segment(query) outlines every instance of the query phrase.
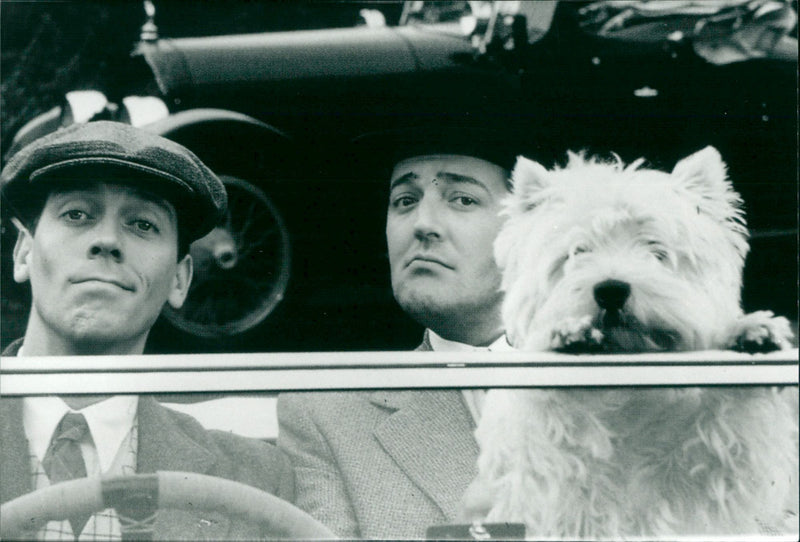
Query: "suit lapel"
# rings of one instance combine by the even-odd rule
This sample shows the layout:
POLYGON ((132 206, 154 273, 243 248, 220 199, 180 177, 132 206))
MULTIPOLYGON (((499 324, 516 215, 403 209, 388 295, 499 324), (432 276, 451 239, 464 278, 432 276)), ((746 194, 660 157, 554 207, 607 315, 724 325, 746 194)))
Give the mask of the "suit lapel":
POLYGON ((2 449, 0 456, 0 502, 4 503, 33 490, 29 460, 29 453, 27 440, 24 432, 22 412, 22 399, 15 399, 5 398, 0 400, 0 445, 2 449))
POLYGON ((169 410, 159 404, 152 397, 142 396, 139 398, 138 415, 139 437, 137 460, 137 472, 154 472, 158 470, 183 471, 202 473, 208 473, 216 461, 215 453, 208 449, 209 444, 202 432, 192 431, 191 427, 178 423, 169 410))
MULTIPOLYGON (((219 475, 218 460, 223 460, 210 449, 211 444, 203 430, 196 430, 189 425, 179 424, 167 409, 156 402, 153 398, 141 396, 139 400, 138 418, 139 432, 139 443, 137 459, 137 472, 142 473, 161 471, 179 471, 215 475, 219 475)), ((165 509, 159 511, 154 529, 154 539, 173 540, 211 540, 227 538, 231 519, 217 512, 165 509)))
MULTIPOLYGON (((34 490, 30 468, 28 444, 24 429, 22 399, 16 398, 5 398, 0 400, 0 502, 4 503, 34 490)), ((2 356, 16 356, 22 344, 21 338, 14 341, 3 351, 2 356)))
POLYGON ((375 429, 375 435, 386 451, 406 474, 441 510, 448 520, 455 520, 459 511, 462 494, 477 473, 476 466, 478 448, 473 436, 474 429, 471 418, 458 390, 379 392, 372 394, 371 401, 380 406, 397 410, 375 429))

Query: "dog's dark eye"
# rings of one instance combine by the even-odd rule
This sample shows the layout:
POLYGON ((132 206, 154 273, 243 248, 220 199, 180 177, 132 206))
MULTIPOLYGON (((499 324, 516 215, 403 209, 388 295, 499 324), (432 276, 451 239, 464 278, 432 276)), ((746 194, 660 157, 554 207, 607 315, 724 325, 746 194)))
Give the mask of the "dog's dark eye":
POLYGON ((661 244, 655 241, 649 241, 648 243, 649 249, 654 256, 661 262, 668 261, 669 259, 669 254, 661 245, 661 244))
POLYGON ((576 256, 580 254, 587 253, 591 251, 589 247, 585 245, 577 245, 572 248, 571 254, 572 256, 576 256))

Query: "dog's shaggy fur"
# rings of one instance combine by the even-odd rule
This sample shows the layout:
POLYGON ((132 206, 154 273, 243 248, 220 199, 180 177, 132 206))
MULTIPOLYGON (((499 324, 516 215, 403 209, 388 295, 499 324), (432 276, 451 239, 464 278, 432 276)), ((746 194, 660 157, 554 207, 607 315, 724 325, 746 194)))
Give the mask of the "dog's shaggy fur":
MULTIPOLYGON (((748 244, 740 197, 733 191, 718 151, 709 147, 679 162, 671 174, 644 168, 642 159, 624 167, 619 159, 606 162, 571 153, 566 167, 551 171, 521 156, 513 172, 514 193, 504 205, 508 220, 496 240, 495 255, 503 274, 503 317, 511 344, 522 350, 607 353, 735 349, 754 352, 789 347, 789 322, 766 311, 743 315, 740 306, 741 275, 748 244)), ((677 535, 744 535, 770 531, 797 532, 798 421, 797 388, 741 387, 540 390, 489 390, 476 436, 480 445, 479 474, 470 491, 487 499, 486 521, 522 521, 533 538, 671 538, 677 535)))

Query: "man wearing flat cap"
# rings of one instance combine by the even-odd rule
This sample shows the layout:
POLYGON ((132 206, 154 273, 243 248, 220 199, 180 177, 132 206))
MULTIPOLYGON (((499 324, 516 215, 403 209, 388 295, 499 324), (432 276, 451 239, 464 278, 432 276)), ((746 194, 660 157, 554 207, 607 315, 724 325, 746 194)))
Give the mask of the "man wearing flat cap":
MULTIPOLYGON (((281 394, 278 401, 279 445, 287 451, 295 467, 297 504, 342 537, 378 539, 425 538, 428 526, 460 522, 461 497, 477 473, 478 447, 473 435, 485 391, 452 389, 363 392, 329 392, 281 394)), ((426 328, 418 351, 500 351, 510 349, 500 319, 500 273, 493 259, 493 242, 504 219, 500 215, 500 202, 510 189, 509 172, 521 144, 511 131, 499 133, 483 127, 430 126, 369 134, 356 141, 359 159, 370 161, 369 170, 389 180, 386 231, 392 287, 395 299, 406 313, 426 328)))
MULTIPOLYGON (((226 193, 221 181, 194 154, 174 142, 124 124, 108 122, 72 125, 35 141, 12 157, 0 176, 4 214, 10 214, 20 232, 13 252, 15 281, 31 283, 32 305, 25 335, 3 352, 5 356, 119 355, 142 354, 148 334, 166 302, 178 309, 185 299, 193 273, 189 244, 214 228, 226 214, 226 193)), ((159 470, 196 472, 243 482, 288 500, 293 496, 293 475, 284 455, 267 443, 203 429, 193 418, 161 406, 150 396, 48 396, 0 400, 0 440, 2 447, 0 498, 3 503, 26 493, 69 478, 154 472, 159 470)), ((153 533, 159 539, 193 539, 254 538, 260 534, 255 525, 233 521, 213 512, 160 511, 153 533)), ((120 537, 120 522, 112 509, 88 517, 49 522, 36 536, 45 539, 111 539, 120 537)))

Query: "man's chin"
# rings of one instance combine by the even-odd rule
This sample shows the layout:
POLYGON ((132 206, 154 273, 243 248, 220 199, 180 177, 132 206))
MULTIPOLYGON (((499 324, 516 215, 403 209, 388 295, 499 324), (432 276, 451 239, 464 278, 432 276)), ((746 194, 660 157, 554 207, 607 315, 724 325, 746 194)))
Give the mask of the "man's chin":
POLYGON ((67 337, 77 350, 85 350, 87 354, 98 352, 103 352, 112 349, 115 344, 126 343, 130 341, 129 333, 123 334, 112 329, 101 330, 93 328, 89 329, 85 328, 80 328, 76 329, 71 329, 67 337))
POLYGON ((458 318, 461 311, 461 306, 455 300, 444 298, 436 291, 426 292, 415 291, 412 292, 396 294, 395 298, 398 303, 406 314, 419 323, 427 327, 436 327, 435 324, 448 319, 458 318))
POLYGON ((135 331, 137 327, 126 321, 120 321, 111 315, 93 314, 90 316, 84 315, 72 319, 66 327, 65 334, 73 345, 77 346, 79 350, 84 350, 86 354, 114 351, 117 346, 135 343, 142 334, 135 331))
POLYGON ((482 327, 499 317, 499 308, 502 297, 499 292, 486 292, 482 295, 463 286, 436 284, 422 286, 418 281, 413 288, 404 288, 405 284, 395 284, 394 297, 404 312, 418 323, 433 330, 465 329, 477 324, 482 327), (454 292, 461 296, 445 295, 454 292))

